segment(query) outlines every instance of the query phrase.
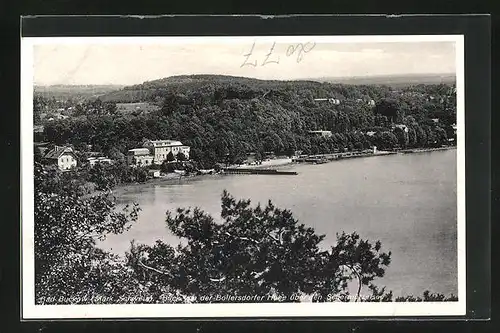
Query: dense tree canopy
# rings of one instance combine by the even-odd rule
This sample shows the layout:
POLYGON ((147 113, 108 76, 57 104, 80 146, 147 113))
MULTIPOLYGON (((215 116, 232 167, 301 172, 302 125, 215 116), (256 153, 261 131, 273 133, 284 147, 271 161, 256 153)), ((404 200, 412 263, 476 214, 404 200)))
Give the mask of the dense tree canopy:
POLYGON ((242 78, 220 79, 209 77, 203 78, 183 78, 159 80, 128 88, 80 105, 85 111, 63 120, 55 120, 46 124, 44 135, 46 140, 57 143, 90 143, 98 150, 108 153, 113 149, 123 153, 141 143, 144 138, 155 139, 178 139, 192 148, 192 158, 209 168, 216 162, 224 162, 229 158, 233 162, 244 158, 246 153, 262 153, 268 151, 285 155, 297 149, 306 153, 327 153, 337 149, 357 149, 366 148, 377 143, 366 132, 375 131, 387 138, 383 144, 385 149, 392 149, 395 145, 411 147, 425 147, 445 144, 453 134, 452 126, 456 117, 456 98, 452 85, 421 85, 398 90, 385 86, 350 86, 304 81, 291 82, 281 81, 264 81, 242 78), (160 110, 144 114, 117 113, 112 101, 126 101, 128 95, 141 90, 141 101, 158 104, 160 110), (399 138, 395 141, 383 132, 394 132, 391 123, 406 124, 409 128, 408 138, 399 138), (310 130, 330 130, 336 134, 324 142, 308 135, 310 130), (315 98, 339 98, 340 104, 314 100, 315 98), (440 119, 437 123, 430 119, 440 119))
MULTIPOLYGON (((34 216, 35 226, 35 289, 37 303, 51 302, 55 303, 60 298, 70 303, 70 298, 86 298, 91 291, 95 291, 97 295, 107 295, 111 297, 119 297, 120 293, 115 293, 129 274, 123 274, 126 270, 124 266, 120 266, 116 257, 99 249, 95 245, 97 240, 105 238, 107 234, 124 232, 137 218, 139 207, 126 207, 121 211, 117 211, 114 201, 106 194, 85 197, 81 195, 77 184, 72 181, 72 177, 68 173, 63 174, 57 169, 45 168, 36 163, 34 172, 35 180, 34 216)), ((134 288, 134 284, 128 281, 124 288, 134 288)))

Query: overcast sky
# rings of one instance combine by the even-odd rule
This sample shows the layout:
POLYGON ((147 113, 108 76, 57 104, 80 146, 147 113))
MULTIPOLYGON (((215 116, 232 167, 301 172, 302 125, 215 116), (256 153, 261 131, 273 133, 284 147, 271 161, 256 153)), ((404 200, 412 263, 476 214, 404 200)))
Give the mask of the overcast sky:
POLYGON ((252 77, 264 79, 292 79, 403 74, 455 73, 455 46, 452 42, 329 43, 315 42, 313 38, 309 43, 303 42, 303 52, 297 44, 277 43, 266 61, 266 56, 274 43, 256 40, 251 57, 244 57, 252 48, 252 41, 233 43, 212 43, 146 44, 46 44, 34 46, 34 83, 38 85, 67 84, 111 84, 128 85, 175 75, 206 74, 217 74, 252 77))

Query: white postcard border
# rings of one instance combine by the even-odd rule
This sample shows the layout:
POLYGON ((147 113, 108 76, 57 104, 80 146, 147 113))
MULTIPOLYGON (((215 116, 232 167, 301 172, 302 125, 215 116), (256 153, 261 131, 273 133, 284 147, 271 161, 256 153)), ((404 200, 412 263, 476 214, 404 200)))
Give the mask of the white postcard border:
POLYGON ((21 245, 21 270, 22 320, 54 318, 59 319, 128 318, 197 318, 220 317, 329 317, 418 316, 453 316, 466 314, 466 263, 465 180, 465 114, 464 35, 380 35, 378 36, 304 36, 186 37, 27 37, 21 39, 21 245), (310 41, 312 37, 316 43, 395 42, 456 42, 457 130, 457 216, 458 302, 414 302, 306 303, 260 303, 256 304, 244 303, 212 304, 161 304, 157 305, 143 304, 94 305, 35 305, 34 280, 34 215, 33 152, 33 51, 34 45, 47 44, 102 44, 133 44, 170 44, 247 43, 257 40, 261 42, 296 42, 310 41))

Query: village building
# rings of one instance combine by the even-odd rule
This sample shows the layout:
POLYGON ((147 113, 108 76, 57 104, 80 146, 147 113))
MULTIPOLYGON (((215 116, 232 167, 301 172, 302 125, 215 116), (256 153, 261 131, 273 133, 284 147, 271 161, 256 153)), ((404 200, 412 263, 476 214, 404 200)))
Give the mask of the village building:
POLYGON ((327 138, 332 136, 332 132, 331 131, 321 130, 316 130, 312 131, 309 131, 309 134, 314 136, 327 137, 327 138))
POLYGON ((77 158, 74 151, 71 147, 67 147, 55 146, 54 148, 46 152, 46 153, 43 157, 43 161, 47 164, 53 164, 57 165, 59 169, 63 171, 67 171, 77 166, 77 158))
POLYGON ((98 164, 104 163, 105 164, 112 164, 112 160, 110 158, 102 156, 98 156, 100 157, 91 157, 87 158, 87 160, 91 168, 98 164))
POLYGON ((365 103, 369 106, 375 106, 376 103, 375 102, 373 99, 367 100, 359 98, 355 100, 357 101, 355 102, 360 103, 365 103))
POLYGON ((177 159, 178 154, 182 153, 187 161, 190 157, 190 147, 183 144, 179 141, 171 140, 148 140, 143 143, 143 147, 141 148, 129 149, 127 157, 127 161, 129 165, 149 165, 154 164, 161 165, 167 158, 169 153, 173 153, 174 159, 177 159))
POLYGON ((153 163, 153 157, 154 156, 150 155, 149 149, 145 148, 136 148, 128 150, 127 157, 127 161, 128 165, 135 166, 141 166, 152 165, 153 163))
POLYGON ((402 130, 406 133, 408 133, 408 127, 406 125, 402 124, 395 124, 394 126, 393 124, 393 129, 397 128, 402 130))
POLYGON ((150 150, 147 148, 133 148, 135 149, 131 149, 128 151, 127 160, 128 164, 131 165, 145 166, 153 164, 154 157, 150 154, 150 150))
POLYGON ((148 171, 148 176, 152 178, 159 178, 161 175, 160 170, 156 170, 153 169, 149 170, 148 171))
POLYGON ((48 117, 48 121, 61 120, 67 119, 68 117, 68 116, 60 114, 56 114, 54 115, 49 118, 48 117))
POLYGON ((143 147, 149 149, 150 153, 154 158, 154 164, 161 164, 167 159, 167 155, 171 152, 175 159, 179 153, 182 153, 186 159, 189 159, 190 147, 182 144, 183 143, 179 141, 169 140, 148 140, 144 142, 143 147))
POLYGON ((335 98, 315 98, 314 101, 319 102, 324 102, 324 101, 328 102, 332 104, 338 105, 340 104, 340 100, 335 98))

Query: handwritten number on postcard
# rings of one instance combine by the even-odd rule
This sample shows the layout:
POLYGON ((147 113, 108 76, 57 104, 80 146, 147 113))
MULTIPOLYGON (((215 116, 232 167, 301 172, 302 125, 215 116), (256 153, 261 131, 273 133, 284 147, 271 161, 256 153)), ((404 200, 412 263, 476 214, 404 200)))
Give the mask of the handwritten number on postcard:
MULTIPOLYGON (((309 52, 316 46, 316 42, 310 42, 303 44, 304 43, 291 44, 288 46, 285 53, 287 57, 291 57, 293 55, 297 55, 296 62, 298 63, 302 61, 305 54, 309 52)), ((276 42, 273 43, 261 64, 261 67, 271 63, 279 64, 280 56, 272 53, 275 52, 276 42)), ((254 62, 249 61, 253 53, 255 46, 255 41, 254 41, 248 53, 244 54, 245 59, 240 67, 248 66, 257 67, 257 60, 252 61, 254 62)))

